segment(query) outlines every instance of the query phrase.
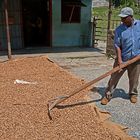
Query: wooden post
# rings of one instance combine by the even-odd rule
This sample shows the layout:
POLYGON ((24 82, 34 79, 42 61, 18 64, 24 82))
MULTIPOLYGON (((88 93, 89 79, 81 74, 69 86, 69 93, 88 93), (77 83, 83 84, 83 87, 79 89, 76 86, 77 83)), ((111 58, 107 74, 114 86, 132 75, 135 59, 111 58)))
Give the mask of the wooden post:
POLYGON ((109 5, 108 9, 109 7, 108 14, 108 19, 107 32, 107 41, 106 52, 107 56, 109 52, 108 53, 108 48, 110 44, 110 33, 109 35, 111 22, 112 8, 112 0, 109 0, 109 5))
POLYGON ((94 17, 93 20, 93 47, 95 47, 95 42, 96 30, 96 17, 94 17))
POLYGON ((109 0, 109 5, 108 18, 108 23, 107 30, 110 30, 111 17, 112 11, 112 5, 111 7, 112 3, 112 0, 109 0))
POLYGON ((49 46, 52 47, 52 0, 49 0, 49 29, 50 27, 49 31, 50 37, 49 36, 50 41, 49 46))
POLYGON ((8 9, 7 0, 4 0, 4 2, 5 8, 4 6, 5 10, 5 15, 6 29, 7 40, 8 54, 8 59, 10 60, 12 58, 11 53, 11 45, 10 36, 9 23, 8 13, 8 9))

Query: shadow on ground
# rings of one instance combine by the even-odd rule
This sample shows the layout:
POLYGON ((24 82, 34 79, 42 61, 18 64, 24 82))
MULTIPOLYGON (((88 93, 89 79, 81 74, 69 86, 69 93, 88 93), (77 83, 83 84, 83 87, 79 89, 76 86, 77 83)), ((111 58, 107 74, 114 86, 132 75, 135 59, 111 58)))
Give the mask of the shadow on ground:
MULTIPOLYGON (((116 88, 113 94, 113 97, 111 98, 116 98, 129 99, 129 97, 128 93, 125 92, 125 90, 118 88, 116 88)), ((104 95, 106 88, 104 87, 96 87, 96 92, 100 94, 98 95, 101 95, 101 98, 97 100, 94 100, 94 102, 97 102, 101 100, 104 96, 104 95)), ((93 95, 90 95, 94 97, 95 90, 95 86, 92 90, 91 88, 92 93, 91 94, 93 95)))
MULTIPOLYGON (((102 52, 104 51, 98 48, 86 47, 49 47, 51 48, 47 47, 40 47, 32 48, 34 47, 30 47, 28 48, 20 49, 16 50, 12 50, 12 54, 14 55, 27 54, 33 54, 48 53, 58 53, 73 52, 102 52)), ((7 51, 5 50, 1 51, 0 52, 0 56, 2 56, 7 55, 7 51)))
MULTIPOLYGON (((100 94, 98 95, 101 95, 101 98, 97 99, 94 99, 95 87, 92 89, 91 88, 92 93, 90 93, 90 97, 92 99, 88 101, 80 101, 75 103, 69 104, 62 104, 64 105, 61 104, 56 106, 56 108, 61 109, 71 108, 74 107, 88 104, 96 102, 100 102, 103 97, 104 97, 105 87, 96 87, 97 91, 95 92, 100 94)), ((114 93, 113 94, 113 98, 116 98, 129 99, 129 97, 127 93, 122 89, 115 89, 114 93)))

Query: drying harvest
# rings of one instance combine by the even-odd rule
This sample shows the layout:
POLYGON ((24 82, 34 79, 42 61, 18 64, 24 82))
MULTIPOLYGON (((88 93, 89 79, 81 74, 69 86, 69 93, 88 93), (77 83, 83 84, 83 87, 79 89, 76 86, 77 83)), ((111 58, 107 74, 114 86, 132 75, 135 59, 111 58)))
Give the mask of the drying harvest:
POLYGON ((68 139, 111 140, 131 140, 135 139, 130 137, 123 131, 127 128, 112 123, 107 120, 109 113, 100 111, 94 104, 93 102, 88 100, 86 96, 88 89, 83 91, 69 99, 52 110, 52 120, 50 120, 47 111, 47 104, 49 100, 57 96, 65 95, 71 91, 72 91, 85 83, 85 81, 79 79, 63 69, 51 61, 45 56, 35 57, 15 59, 11 61, 3 62, 0 63, 0 69, 1 67, 0 76, 0 139, 3 140, 24 140, 47 140, 68 139))

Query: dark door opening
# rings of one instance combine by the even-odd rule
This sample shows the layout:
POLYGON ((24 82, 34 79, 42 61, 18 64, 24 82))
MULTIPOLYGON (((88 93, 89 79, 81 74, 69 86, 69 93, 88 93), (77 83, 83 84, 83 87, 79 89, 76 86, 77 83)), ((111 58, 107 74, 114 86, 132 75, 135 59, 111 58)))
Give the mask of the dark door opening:
POLYGON ((39 46, 50 46, 51 44, 50 39, 51 41, 51 23, 50 4, 50 0, 22 0, 22 9, 23 25, 23 29, 24 41, 25 47, 32 46, 32 47, 39 46))

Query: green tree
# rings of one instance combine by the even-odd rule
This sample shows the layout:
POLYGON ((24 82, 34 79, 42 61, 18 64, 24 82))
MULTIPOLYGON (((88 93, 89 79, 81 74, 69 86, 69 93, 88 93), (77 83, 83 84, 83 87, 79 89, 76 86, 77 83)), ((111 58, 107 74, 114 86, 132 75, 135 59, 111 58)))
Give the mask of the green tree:
POLYGON ((128 7, 133 6, 137 5, 137 4, 136 0, 112 0, 112 2, 115 7, 124 6, 130 6, 128 7))
POLYGON ((121 0, 121 5, 124 6, 135 6, 136 5, 136 1, 134 0, 121 0))

